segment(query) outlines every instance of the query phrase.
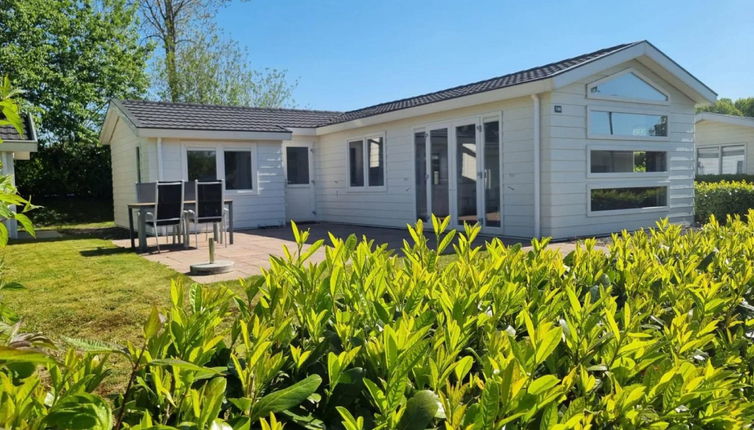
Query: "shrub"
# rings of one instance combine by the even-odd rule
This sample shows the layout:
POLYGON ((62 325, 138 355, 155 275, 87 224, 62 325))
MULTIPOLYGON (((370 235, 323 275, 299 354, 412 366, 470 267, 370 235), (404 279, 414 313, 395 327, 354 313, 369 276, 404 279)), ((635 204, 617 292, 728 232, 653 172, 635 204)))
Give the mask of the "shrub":
POLYGON ((724 174, 722 175, 697 175, 695 179, 697 183, 698 182, 721 182, 726 181, 731 182, 742 181, 754 183, 754 175, 744 174, 724 174))
POLYGON ((711 183, 699 182, 695 183, 695 207, 696 221, 704 223, 713 215, 720 220, 725 220, 728 215, 745 215, 750 209, 754 209, 754 183, 744 182, 743 181, 735 182, 722 181, 711 183))
POLYGON ((722 227, 714 220, 699 230, 685 232, 663 220, 655 230, 616 234, 606 252, 590 239, 566 256, 535 239, 530 251, 493 239, 482 248, 470 246, 480 230, 471 227, 462 234, 443 231, 449 220, 433 223, 438 245, 431 249, 420 224, 410 230, 414 243, 405 243, 403 259, 367 240, 331 238, 324 262, 313 264, 306 261, 323 243, 302 249, 307 235, 294 229, 299 244, 283 258, 272 257, 271 268, 260 278, 242 282, 240 296, 225 287, 171 286, 171 307, 163 312, 154 310, 143 328, 144 344, 122 348, 102 343, 73 341, 85 355, 69 354, 64 362, 40 361, 53 377, 51 387, 43 390, 35 373, 16 373, 10 368, 27 354, 8 347, 1 347, 0 426, 13 427, 21 421, 31 427, 118 426, 121 419, 129 428, 283 428, 387 429, 614 428, 747 428, 754 419, 754 345, 751 334, 754 309, 749 303, 754 287, 754 211, 746 222, 735 218, 722 227), (126 391, 110 405, 91 392, 104 375, 95 354, 107 352, 127 358, 134 368, 126 391), (456 260, 442 265, 439 256, 455 239, 456 260), (25 399, 30 406, 8 409, 25 399))

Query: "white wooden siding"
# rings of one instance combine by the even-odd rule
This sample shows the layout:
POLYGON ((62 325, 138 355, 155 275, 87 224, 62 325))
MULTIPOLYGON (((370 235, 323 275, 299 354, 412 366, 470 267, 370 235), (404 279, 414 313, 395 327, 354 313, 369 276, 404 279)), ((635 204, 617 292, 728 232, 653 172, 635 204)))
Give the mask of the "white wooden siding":
POLYGON ((503 194, 502 209, 504 234, 508 236, 532 237, 533 231, 533 155, 532 100, 526 97, 392 122, 319 136, 315 145, 316 162, 314 172, 318 219, 325 221, 401 228, 416 222, 415 193, 414 130, 425 125, 503 111, 503 194), (358 190, 348 189, 346 143, 349 138, 384 132, 386 162, 384 191, 358 190))
MULTIPOLYGON (((136 148, 142 143, 140 138, 135 135, 132 130, 119 120, 115 127, 110 145, 112 173, 114 217, 115 225, 128 228, 128 219, 127 204, 136 201, 135 184, 138 180, 137 173, 137 165, 136 148)), ((144 156, 142 153, 142 180, 145 180, 144 156)))
POLYGON ((604 234, 624 229, 633 230, 653 225, 660 218, 669 217, 672 222, 687 224, 693 221, 694 131, 694 102, 637 61, 631 61, 542 96, 543 141, 542 146, 542 235, 558 238, 604 234), (668 114, 669 138, 665 140, 598 139, 587 138, 587 116, 589 108, 658 112, 668 114), (667 151, 668 172, 666 176, 641 178, 615 175, 615 178, 588 177, 587 152, 591 146, 630 150, 643 150, 654 149, 667 151), (589 187, 632 186, 655 186, 668 185, 668 209, 636 213, 588 214, 589 187), (632 66, 670 94, 670 104, 664 105, 590 99, 586 97, 586 87, 590 83, 613 74, 632 66), (554 105, 562 106, 562 113, 554 113, 554 105))
POLYGON ((696 124, 696 144, 697 148, 706 147, 716 147, 728 145, 745 144, 745 174, 754 174, 754 128, 722 123, 711 121, 702 121, 696 124))

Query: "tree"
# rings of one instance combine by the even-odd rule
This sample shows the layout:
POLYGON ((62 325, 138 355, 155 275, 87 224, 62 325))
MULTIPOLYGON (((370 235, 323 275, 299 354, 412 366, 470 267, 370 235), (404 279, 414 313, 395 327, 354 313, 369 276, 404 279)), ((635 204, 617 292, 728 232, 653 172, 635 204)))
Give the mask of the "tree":
POLYGON ((730 115, 754 117, 754 97, 750 97, 748 98, 741 98, 734 101, 729 98, 722 98, 712 105, 703 107, 698 109, 699 112, 711 112, 730 115))
POLYGON ((274 107, 292 104, 292 93, 295 83, 289 84, 284 71, 273 69, 255 71, 249 65, 248 53, 236 41, 223 37, 216 28, 213 19, 218 9, 229 2, 227 0, 139 0, 144 18, 144 29, 148 37, 157 39, 162 48, 162 57, 155 60, 153 89, 158 97, 167 101, 274 107))
POLYGON ((131 98, 141 96, 149 85, 145 69, 150 47, 140 42, 135 7, 126 0, 0 0, 0 70, 14 77, 15 84, 25 90, 25 99, 36 109, 43 142, 66 142, 95 143, 106 103, 113 97, 131 98))
MULTIPOLYGON (((169 81, 157 79, 154 88, 159 98, 182 102, 265 107, 279 107, 289 103, 292 99, 292 86, 287 82, 285 73, 278 70, 255 71, 248 66, 249 62, 247 53, 236 41, 222 38, 212 24, 203 27, 202 32, 196 31, 190 38, 190 43, 181 44, 176 51, 176 75, 171 90, 169 81), (173 99, 173 89, 178 95, 173 99)), ((158 75, 167 77, 166 63, 161 63, 158 75)))

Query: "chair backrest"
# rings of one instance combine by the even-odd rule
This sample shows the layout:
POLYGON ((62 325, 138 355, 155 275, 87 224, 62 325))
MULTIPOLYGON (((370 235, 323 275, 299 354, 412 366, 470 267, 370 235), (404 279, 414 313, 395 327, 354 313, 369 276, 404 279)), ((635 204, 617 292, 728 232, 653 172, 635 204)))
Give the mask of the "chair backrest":
POLYGON ((196 197, 197 219, 200 221, 210 221, 215 220, 219 221, 223 215, 223 181, 200 182, 196 181, 196 197))
POLYGON ((180 220, 183 214, 183 207, 184 185, 181 180, 176 182, 161 182, 157 184, 156 201, 157 203, 155 217, 156 221, 175 220, 180 220))
POLYGON ((157 183, 155 182, 143 182, 135 184, 136 192, 136 201, 139 203, 150 203, 156 201, 157 183))
POLYGON ((184 182, 184 199, 185 201, 189 201, 196 200, 196 180, 194 180, 190 181, 184 182))

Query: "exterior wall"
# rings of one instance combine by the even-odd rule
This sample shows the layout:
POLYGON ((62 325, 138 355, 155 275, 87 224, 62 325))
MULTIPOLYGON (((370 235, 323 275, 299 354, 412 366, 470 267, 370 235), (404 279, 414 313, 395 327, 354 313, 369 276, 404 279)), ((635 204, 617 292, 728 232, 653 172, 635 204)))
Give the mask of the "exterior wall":
POLYGON ((696 148, 709 147, 718 147, 728 145, 745 144, 744 174, 754 174, 754 128, 710 121, 701 121, 696 124, 696 148))
POLYGON ((693 222, 694 132, 694 102, 638 62, 631 61, 552 92, 542 98, 542 235, 558 238, 605 234, 623 229, 633 230, 653 225, 660 218, 669 217, 672 222, 687 224, 693 222), (651 113, 668 114, 669 140, 598 139, 587 138, 587 117, 588 107, 627 109, 651 113), (603 149, 646 150, 666 150, 668 173, 659 175, 619 174, 597 178, 590 175, 587 156, 590 146, 603 149), (668 105, 599 100, 585 97, 588 84, 623 70, 631 67, 651 80, 671 97, 668 105), (590 187, 630 186, 663 185, 668 187, 668 205, 667 209, 631 210, 610 213, 588 214, 590 187), (562 113, 554 113, 554 105, 562 105, 562 113))
MULTIPOLYGON (((234 211, 234 228, 240 229, 282 225, 285 221, 285 177, 283 168, 282 145, 280 141, 227 141, 163 139, 161 145, 162 180, 188 180, 186 168, 186 149, 190 147, 213 149, 217 151, 217 173, 222 177, 224 171, 222 149, 252 149, 252 158, 253 190, 226 190, 226 197, 233 199, 234 211)), ((155 172, 157 163, 150 163, 155 172)))
MULTIPOLYGON (((141 139, 134 134, 122 121, 117 121, 111 142, 111 157, 113 192, 114 218, 116 225, 128 228, 128 219, 127 204, 136 200, 135 184, 137 180, 137 163, 136 148, 142 144, 141 139)), ((145 171, 142 167, 142 181, 148 180, 143 176, 145 171)))
MULTIPOLYGON (((13 152, 4 152, 0 152, 0 162, 2 162, 2 166, 0 170, 1 175, 7 175, 11 176, 11 184, 15 186, 15 173, 13 152)), ((18 230, 17 221, 13 219, 8 219, 3 221, 8 231, 9 238, 14 239, 18 238, 18 230)), ((11 205, 10 208, 14 212, 16 208, 15 205, 11 205)))
POLYGON ((459 120, 469 117, 502 112, 503 154, 502 214, 503 234, 507 236, 529 237, 533 236, 533 128, 532 99, 525 97, 391 122, 318 136, 315 146, 316 161, 314 172, 318 219, 324 221, 402 228, 416 222, 414 133, 415 129, 441 122, 459 120), (347 140, 372 134, 385 134, 385 190, 351 190, 348 185, 347 140))

